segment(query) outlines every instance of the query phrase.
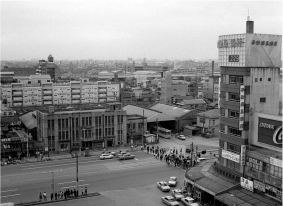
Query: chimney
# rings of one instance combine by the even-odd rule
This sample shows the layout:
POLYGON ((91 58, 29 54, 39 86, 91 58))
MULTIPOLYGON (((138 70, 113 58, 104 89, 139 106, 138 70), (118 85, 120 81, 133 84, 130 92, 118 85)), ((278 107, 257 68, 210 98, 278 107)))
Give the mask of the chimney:
POLYGON ((250 21, 250 16, 247 17, 246 26, 246 33, 254 33, 254 22, 252 21, 250 21))

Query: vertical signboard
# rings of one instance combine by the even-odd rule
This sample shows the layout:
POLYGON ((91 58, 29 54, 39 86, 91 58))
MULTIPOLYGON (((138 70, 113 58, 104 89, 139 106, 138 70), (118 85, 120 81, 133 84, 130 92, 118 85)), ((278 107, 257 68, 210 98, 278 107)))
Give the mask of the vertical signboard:
POLYGON ((245 96, 245 87, 246 86, 242 85, 240 87, 240 107, 239 122, 239 130, 243 130, 244 118, 244 106, 245 102, 244 104, 245 96))
POLYGON ((246 150, 246 145, 241 145, 241 150, 240 163, 241 165, 245 165, 246 150))
POLYGON ((223 77, 222 75, 219 79, 218 88, 218 107, 220 110, 220 103, 221 95, 220 97, 221 93, 221 88, 220 90, 221 86, 221 78, 223 78, 223 77))
POLYGON ((253 185, 253 181, 251 181, 242 177, 240 179, 241 188, 242 187, 252 192, 254 191, 253 185))

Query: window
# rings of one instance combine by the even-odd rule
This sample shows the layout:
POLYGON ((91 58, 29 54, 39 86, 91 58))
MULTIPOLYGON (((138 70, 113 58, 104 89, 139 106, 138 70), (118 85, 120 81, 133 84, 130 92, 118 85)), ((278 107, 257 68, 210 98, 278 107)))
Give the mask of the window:
POLYGON ((85 118, 83 116, 82 121, 82 126, 86 125, 85 124, 85 118))
POLYGON ((238 101, 236 102, 240 101, 240 95, 235 93, 229 93, 229 101, 238 101))
POLYGON ((212 120, 212 125, 215 125, 215 120, 212 120))
POLYGON ((225 133, 225 125, 224 124, 220 124, 220 132, 225 133))
POLYGON ((220 108, 220 115, 224 117, 225 117, 225 109, 224 108, 220 108))
POLYGON ((237 136, 241 136, 241 132, 242 131, 238 130, 238 128, 228 127, 228 132, 230 135, 237 136))
POLYGON ((220 140, 219 143, 219 147, 223 149, 224 149, 224 141, 220 140))
POLYGON ((260 102, 263 103, 267 102, 266 101, 266 98, 260 98, 260 102))
POLYGON ((228 110, 228 114, 229 118, 239 118, 239 112, 238 111, 228 110))
POLYGON ((200 119, 200 123, 205 123, 205 118, 201 116, 200 119))
POLYGON ((220 97, 222 100, 226 100, 226 92, 221 91, 220 96, 220 97))
POLYGON ((228 167, 235 170, 239 170, 240 166, 239 163, 237 163, 233 161, 227 159, 227 163, 228 167))
POLYGON ((255 78, 255 82, 258 82, 258 78, 255 78))
POLYGON ((229 84, 243 84, 243 76, 229 76, 229 84))
POLYGON ((232 152, 240 154, 241 151, 241 147, 240 146, 229 143, 227 143, 227 150, 232 152))
POLYGON ((260 78, 260 81, 262 81, 262 78, 260 78))
POLYGON ((271 81, 271 78, 268 78, 268 81, 271 81))

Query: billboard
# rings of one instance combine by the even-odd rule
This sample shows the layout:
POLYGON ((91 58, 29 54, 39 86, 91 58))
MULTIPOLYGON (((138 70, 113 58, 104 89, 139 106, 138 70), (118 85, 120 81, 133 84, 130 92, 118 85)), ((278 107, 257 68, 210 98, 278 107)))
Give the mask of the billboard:
POLYGON ((280 121, 269 119, 259 117, 258 122, 258 142, 261 143, 267 144, 271 146, 276 146, 274 147, 282 148, 282 121, 280 121))
POLYGON ((227 151, 222 149, 222 157, 226 159, 228 159, 235 162, 240 163, 240 155, 227 151))
POLYGON ((252 192, 253 192, 254 188, 253 185, 253 181, 251 181, 242 177, 240 177, 240 181, 241 187, 242 187, 252 192))
POLYGON ((249 33, 245 33, 243 34, 236 34, 219 36, 217 44, 218 50, 218 57, 219 65, 222 66, 247 67, 281 67, 282 35, 261 34, 249 33))
POLYGON ((239 112, 240 110, 239 119, 239 130, 243 130, 244 118, 244 113, 245 97, 245 87, 244 85, 240 85, 240 108, 239 112))

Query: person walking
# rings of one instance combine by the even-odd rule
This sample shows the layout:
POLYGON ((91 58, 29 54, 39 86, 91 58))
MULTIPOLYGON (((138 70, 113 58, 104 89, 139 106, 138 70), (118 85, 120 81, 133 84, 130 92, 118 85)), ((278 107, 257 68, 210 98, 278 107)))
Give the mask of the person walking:
POLYGON ((43 194, 44 201, 47 201, 47 196, 45 191, 43 194))
POLYGON ((55 197, 55 200, 57 200, 57 192, 55 192, 55 196, 54 194, 55 197))
POLYGON ((81 194, 84 195, 83 187, 81 187, 81 194))
POLYGON ((87 187, 85 187, 85 195, 87 195, 87 187))
POLYGON ((40 191, 39 196, 39 200, 41 203, 42 199, 42 195, 40 191))
POLYGON ((51 193, 51 201, 53 201, 53 193, 51 193))

